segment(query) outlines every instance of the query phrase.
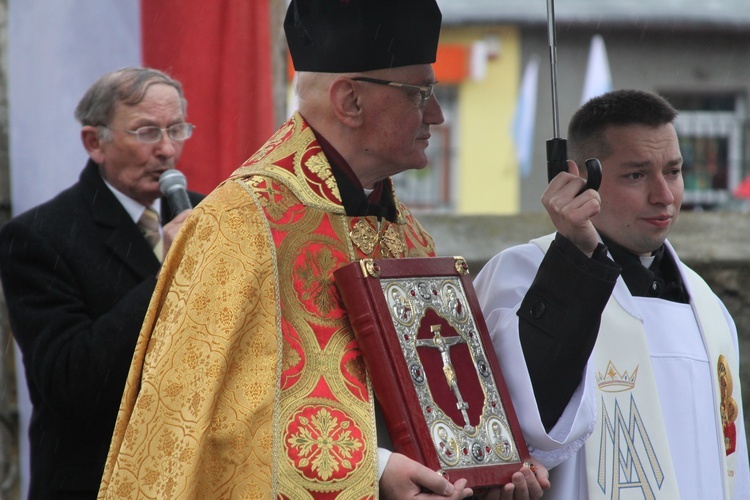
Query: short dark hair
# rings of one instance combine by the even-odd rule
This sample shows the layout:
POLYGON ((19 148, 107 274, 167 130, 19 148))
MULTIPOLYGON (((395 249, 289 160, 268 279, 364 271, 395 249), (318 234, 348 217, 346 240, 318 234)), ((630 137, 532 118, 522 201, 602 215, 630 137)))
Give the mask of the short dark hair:
POLYGON ((75 112, 75 118, 83 125, 98 126, 103 127, 109 124, 114 114, 115 105, 119 103, 134 106, 142 101, 146 92, 151 85, 158 84, 168 85, 176 89, 181 101, 183 113, 185 113, 187 103, 184 97, 182 87, 180 83, 163 72, 150 68, 129 67, 119 69, 103 75, 96 80, 86 92, 77 106, 75 112))
POLYGON ((568 129, 568 156, 580 166, 585 160, 592 157, 605 158, 611 153, 612 147, 604 138, 604 132, 608 126, 644 125, 650 128, 672 123, 677 116, 677 112, 667 100, 653 93, 639 90, 616 90, 591 99, 578 109, 571 119, 568 129))

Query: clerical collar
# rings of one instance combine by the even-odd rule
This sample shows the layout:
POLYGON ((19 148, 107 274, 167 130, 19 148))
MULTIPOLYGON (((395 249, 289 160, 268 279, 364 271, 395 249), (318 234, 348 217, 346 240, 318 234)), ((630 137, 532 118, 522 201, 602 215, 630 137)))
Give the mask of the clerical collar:
POLYGON ((650 255, 648 256, 639 256, 639 259, 641 263, 644 267, 649 268, 653 263, 655 259, 655 255, 650 255))
POLYGON ((688 295, 675 261, 670 252, 666 251, 664 243, 646 260, 652 260, 648 267, 644 266, 640 257, 630 252, 605 236, 601 235, 602 241, 606 246, 616 263, 622 267, 621 275, 632 295, 642 297, 653 297, 681 303, 688 303, 688 295))
POLYGON ((396 221, 397 212, 389 180, 384 180, 377 182, 368 194, 348 163, 334 147, 319 133, 311 127, 316 138, 331 167, 332 172, 336 180, 346 214, 350 216, 361 216, 376 215, 379 220, 384 218, 392 222, 396 221))

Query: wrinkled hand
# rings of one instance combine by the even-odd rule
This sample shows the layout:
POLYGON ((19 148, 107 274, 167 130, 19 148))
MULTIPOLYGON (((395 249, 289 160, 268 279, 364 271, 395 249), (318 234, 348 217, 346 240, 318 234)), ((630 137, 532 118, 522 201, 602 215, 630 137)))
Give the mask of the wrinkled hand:
POLYGON ((436 472, 399 453, 392 453, 387 463, 380 481, 380 498, 384 500, 429 499, 460 499, 470 497, 473 493, 472 489, 466 487, 466 479, 458 479, 454 485, 436 472))
POLYGON ((193 209, 188 209, 181 212, 162 228, 163 236, 163 254, 165 257, 175 237, 183 223, 192 210, 193 209))
POLYGON ((548 470, 533 458, 532 460, 534 471, 525 465, 517 472, 512 475, 511 482, 500 488, 493 489, 485 493, 481 498, 484 500, 535 500, 541 498, 544 491, 550 487, 549 476, 548 470))
POLYGON ((600 212, 601 206, 601 197, 597 191, 589 189, 578 195, 587 182, 579 176, 579 169, 573 161, 568 161, 568 172, 562 172, 556 176, 548 186, 542 197, 542 202, 558 232, 572 242, 584 253, 590 257, 598 244, 598 235, 590 219, 600 212))

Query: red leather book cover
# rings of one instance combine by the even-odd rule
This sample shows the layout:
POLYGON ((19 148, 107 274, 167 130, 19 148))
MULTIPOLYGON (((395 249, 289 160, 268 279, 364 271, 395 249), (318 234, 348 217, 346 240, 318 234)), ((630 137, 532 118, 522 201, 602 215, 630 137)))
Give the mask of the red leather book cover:
POLYGON ((530 457, 478 304, 465 260, 460 257, 439 257, 435 258, 369 259, 354 262, 337 270, 334 277, 362 352, 395 451, 403 454, 441 473, 453 482, 464 476, 471 488, 480 489, 504 484, 530 457))

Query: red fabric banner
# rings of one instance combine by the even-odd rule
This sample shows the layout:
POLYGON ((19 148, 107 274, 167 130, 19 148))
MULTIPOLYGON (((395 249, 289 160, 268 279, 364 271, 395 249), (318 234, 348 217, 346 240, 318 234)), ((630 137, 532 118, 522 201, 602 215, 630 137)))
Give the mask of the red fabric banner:
POLYGON ((189 189, 207 194, 259 148, 274 130, 273 113, 269 2, 241 0, 141 0, 142 58, 144 66, 161 69, 182 82, 188 103, 187 119, 197 127, 192 138, 187 141, 178 167, 187 176, 189 189))

